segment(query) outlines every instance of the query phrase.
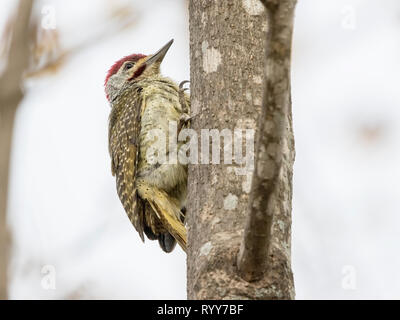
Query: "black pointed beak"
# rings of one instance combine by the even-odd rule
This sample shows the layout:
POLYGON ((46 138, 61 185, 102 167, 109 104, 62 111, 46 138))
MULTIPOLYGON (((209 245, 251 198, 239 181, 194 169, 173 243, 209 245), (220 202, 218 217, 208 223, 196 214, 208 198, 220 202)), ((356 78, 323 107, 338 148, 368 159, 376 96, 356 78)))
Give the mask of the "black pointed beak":
POLYGON ((171 40, 159 50, 154 54, 146 61, 146 65, 148 66, 156 62, 157 62, 161 63, 172 44, 174 40, 173 39, 171 40))

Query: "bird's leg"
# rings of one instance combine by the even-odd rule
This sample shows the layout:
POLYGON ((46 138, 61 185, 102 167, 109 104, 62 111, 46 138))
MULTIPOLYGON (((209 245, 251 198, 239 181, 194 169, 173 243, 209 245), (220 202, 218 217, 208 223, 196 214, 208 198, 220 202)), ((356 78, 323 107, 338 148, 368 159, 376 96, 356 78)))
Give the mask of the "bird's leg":
POLYGON ((200 115, 201 112, 200 112, 190 116, 189 114, 185 113, 182 114, 179 119, 178 128, 178 133, 179 133, 181 129, 185 126, 193 119, 199 115, 200 115))
POLYGON ((194 118, 194 116, 190 116, 190 115, 186 113, 182 113, 179 119, 177 131, 179 134, 182 128, 187 126, 190 121, 190 120, 194 118))
POLYGON ((178 133, 180 132, 182 128, 188 124, 193 118, 197 117, 200 113, 198 113, 193 115, 189 115, 187 112, 189 112, 189 104, 186 97, 185 92, 185 91, 189 89, 183 87, 186 83, 190 83, 191 82, 187 80, 180 82, 179 89, 179 97, 180 103, 182 107, 186 112, 184 112, 180 117, 178 127, 178 133))
POLYGON ((187 80, 184 81, 182 81, 179 85, 179 101, 183 111, 179 119, 178 128, 178 133, 180 132, 183 127, 187 125, 191 118, 189 114, 188 115, 189 110, 189 106, 188 97, 185 92, 189 89, 184 87, 185 84, 191 82, 187 80))

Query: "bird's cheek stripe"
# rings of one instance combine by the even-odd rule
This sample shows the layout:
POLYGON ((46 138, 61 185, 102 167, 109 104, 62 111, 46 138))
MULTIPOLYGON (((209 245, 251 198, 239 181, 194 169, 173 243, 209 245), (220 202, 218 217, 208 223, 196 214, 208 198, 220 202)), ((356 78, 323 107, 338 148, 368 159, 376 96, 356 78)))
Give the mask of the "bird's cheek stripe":
POLYGON ((143 73, 146 68, 146 65, 145 64, 143 65, 135 71, 135 72, 132 76, 132 77, 127 80, 130 81, 138 77, 143 73))

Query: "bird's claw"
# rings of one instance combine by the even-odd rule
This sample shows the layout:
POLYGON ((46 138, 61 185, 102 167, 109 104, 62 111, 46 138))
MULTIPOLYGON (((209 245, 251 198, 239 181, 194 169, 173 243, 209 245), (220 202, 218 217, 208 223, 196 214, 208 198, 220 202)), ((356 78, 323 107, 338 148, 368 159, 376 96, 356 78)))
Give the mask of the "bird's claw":
POLYGON ((179 120, 180 120, 181 123, 184 124, 188 123, 192 118, 189 114, 184 113, 184 114, 181 115, 179 120))
POLYGON ((189 89, 187 88, 183 88, 183 87, 186 83, 190 83, 190 82, 189 80, 185 80, 183 81, 179 84, 179 88, 181 91, 185 91, 189 89))
POLYGON ((187 80, 184 81, 182 81, 179 85, 179 101, 181 105, 184 112, 186 112, 189 110, 189 106, 186 95, 185 91, 189 89, 187 88, 182 87, 187 83, 191 82, 187 80))
POLYGON ((201 113, 193 114, 195 115, 190 115, 186 113, 184 113, 180 116, 179 121, 178 128, 178 132, 180 132, 183 127, 187 125, 190 121, 199 115, 201 113))
POLYGON ((179 119, 182 124, 186 124, 196 117, 200 115, 201 112, 197 113, 193 115, 190 115, 185 113, 180 116, 180 119, 179 119))

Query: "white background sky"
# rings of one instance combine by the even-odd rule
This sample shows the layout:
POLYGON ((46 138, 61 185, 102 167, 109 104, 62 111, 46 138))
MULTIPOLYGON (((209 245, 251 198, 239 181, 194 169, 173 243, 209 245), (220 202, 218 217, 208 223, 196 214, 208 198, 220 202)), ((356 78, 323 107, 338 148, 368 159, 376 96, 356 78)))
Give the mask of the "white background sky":
MULTIPOLYGON (((338 0, 332 1, 300 0, 296 12, 293 61, 293 108, 297 158, 295 163, 293 217, 293 268, 298 299, 399 298, 400 280, 399 236, 400 158, 399 138, 400 102, 399 78, 400 70, 400 3, 395 0, 338 0)), ((163 253, 154 241, 143 244, 126 216, 117 196, 107 148, 107 123, 110 110, 104 95, 103 84, 106 72, 114 61, 128 53, 153 53, 171 38, 176 39, 162 66, 163 73, 178 81, 189 79, 189 60, 188 19, 185 0, 128 1, 138 20, 133 27, 101 41, 72 56, 57 74, 27 82, 26 97, 17 114, 10 186, 9 220, 14 236, 13 258, 10 267, 11 299, 93 298, 184 299, 186 279, 185 256, 179 248, 169 255, 163 253), (41 268, 46 265, 54 266, 56 271, 56 290, 45 290, 41 285, 41 268)), ((110 1, 102 0, 80 1, 55 1, 41 1, 37 9, 39 13, 42 5, 54 5, 61 46, 68 47, 86 37, 103 24, 110 9, 110 1)), ((15 1, 7 0, 0 14, 1 29, 15 1)))

